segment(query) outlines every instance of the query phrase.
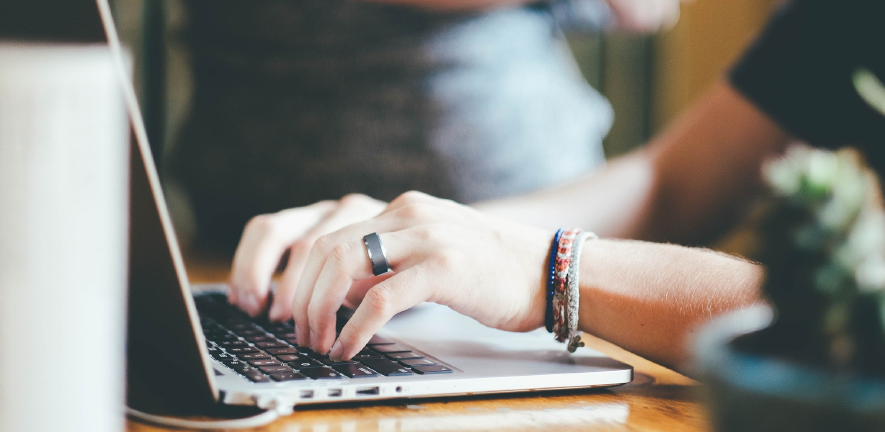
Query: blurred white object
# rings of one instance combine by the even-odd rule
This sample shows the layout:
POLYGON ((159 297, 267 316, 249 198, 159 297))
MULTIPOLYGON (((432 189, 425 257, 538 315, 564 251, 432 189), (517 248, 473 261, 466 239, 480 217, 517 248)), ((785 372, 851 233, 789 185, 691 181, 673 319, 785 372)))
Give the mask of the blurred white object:
POLYGON ((123 430, 125 309, 127 254, 129 131, 122 95, 107 46, 68 45, 0 44, 0 426, 4 430, 20 432, 41 431, 81 431, 98 432, 123 430))

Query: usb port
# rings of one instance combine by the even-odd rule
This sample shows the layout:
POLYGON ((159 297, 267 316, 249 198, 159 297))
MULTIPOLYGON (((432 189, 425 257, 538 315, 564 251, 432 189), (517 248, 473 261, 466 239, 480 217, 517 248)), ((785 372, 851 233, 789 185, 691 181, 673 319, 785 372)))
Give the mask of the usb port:
POLYGON ((340 389, 329 389, 328 392, 328 396, 331 397, 341 397, 342 395, 342 390, 340 389))
POLYGON ((380 395, 380 390, 378 386, 374 387, 359 388, 356 390, 356 394, 359 395, 380 395))
POLYGON ((314 391, 312 390, 302 390, 300 393, 300 398, 303 399, 312 399, 314 396, 314 391))

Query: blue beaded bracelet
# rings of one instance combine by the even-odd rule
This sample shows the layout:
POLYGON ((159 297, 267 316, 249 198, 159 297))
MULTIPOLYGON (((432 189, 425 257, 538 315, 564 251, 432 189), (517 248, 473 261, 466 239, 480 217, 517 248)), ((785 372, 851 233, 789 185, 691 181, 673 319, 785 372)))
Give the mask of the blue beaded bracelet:
POLYGON ((554 317, 553 312, 554 282, 556 257, 559 241, 564 229, 559 229, 554 237, 551 250, 547 283, 547 290, 545 316, 545 325, 546 329, 549 333, 553 332, 554 317))

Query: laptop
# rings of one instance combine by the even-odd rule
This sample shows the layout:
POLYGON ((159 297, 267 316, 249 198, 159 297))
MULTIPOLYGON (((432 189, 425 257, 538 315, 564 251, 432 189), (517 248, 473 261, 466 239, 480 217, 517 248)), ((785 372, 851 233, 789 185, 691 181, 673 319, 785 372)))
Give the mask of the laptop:
MULTIPOLYGON (((572 354, 543 329, 527 333, 513 333, 492 329, 439 305, 424 304, 397 315, 372 338, 367 347, 350 362, 334 363, 326 356, 297 345, 291 324, 252 319, 227 304, 224 285, 190 285, 151 154, 135 93, 124 66, 107 0, 97 0, 108 42, 114 52, 133 131, 131 159, 131 231, 129 319, 127 346, 128 404, 142 411, 172 413, 219 412, 217 407, 255 407, 289 413, 295 406, 347 402, 371 402, 386 399, 441 397, 604 387, 631 382, 634 369, 586 347, 572 354)), ((348 319, 348 310, 339 311, 339 322, 348 319)))

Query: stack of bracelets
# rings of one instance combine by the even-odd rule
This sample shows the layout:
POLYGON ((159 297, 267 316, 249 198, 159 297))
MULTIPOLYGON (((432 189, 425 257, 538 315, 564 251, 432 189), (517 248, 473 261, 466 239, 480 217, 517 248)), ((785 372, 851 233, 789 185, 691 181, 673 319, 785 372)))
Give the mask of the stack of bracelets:
POLYGON ((568 350, 573 353, 579 347, 584 346, 578 330, 579 290, 579 271, 581 252, 584 241, 588 238, 598 238, 593 232, 583 232, 579 229, 564 230, 560 229, 556 234, 553 241, 549 266, 549 275, 547 283, 547 295, 545 323, 548 332, 554 333, 556 340, 560 342, 568 342, 568 350))

